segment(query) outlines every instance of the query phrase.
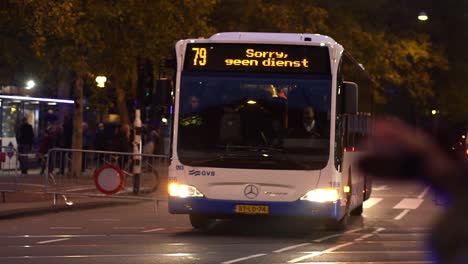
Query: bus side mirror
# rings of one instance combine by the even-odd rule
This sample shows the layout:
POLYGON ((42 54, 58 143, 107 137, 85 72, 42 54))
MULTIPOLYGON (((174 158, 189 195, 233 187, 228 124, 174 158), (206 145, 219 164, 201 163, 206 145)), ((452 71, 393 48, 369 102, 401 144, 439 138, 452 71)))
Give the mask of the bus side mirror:
POLYGON ((345 81, 341 91, 342 95, 341 96, 343 100, 342 99, 343 107, 343 113, 348 114, 356 114, 358 111, 358 86, 357 84, 353 82, 349 82, 345 81))

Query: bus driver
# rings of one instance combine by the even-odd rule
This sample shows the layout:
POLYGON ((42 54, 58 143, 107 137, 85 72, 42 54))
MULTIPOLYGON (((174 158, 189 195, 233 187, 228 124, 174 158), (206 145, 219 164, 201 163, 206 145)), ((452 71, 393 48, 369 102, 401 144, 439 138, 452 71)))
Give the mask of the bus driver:
POLYGON ((318 126, 318 123, 316 119, 315 110, 310 106, 308 106, 304 108, 302 116, 302 122, 300 126, 296 128, 291 132, 290 137, 295 138, 313 138, 320 137, 320 130, 318 126))

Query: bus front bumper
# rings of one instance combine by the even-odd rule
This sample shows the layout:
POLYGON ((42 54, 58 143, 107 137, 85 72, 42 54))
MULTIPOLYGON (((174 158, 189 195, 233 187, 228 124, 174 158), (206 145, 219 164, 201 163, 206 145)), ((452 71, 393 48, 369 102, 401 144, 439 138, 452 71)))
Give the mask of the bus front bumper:
POLYGON ((224 217, 228 217, 238 215, 259 215, 282 216, 307 217, 330 219, 341 219, 345 211, 345 206, 341 205, 341 201, 320 203, 301 200, 290 202, 276 202, 254 201, 226 200, 221 200, 209 199, 202 197, 188 198, 169 197, 169 212, 173 214, 203 214, 224 217), (264 209, 254 213, 248 212, 239 212, 239 206, 246 206, 260 207, 264 209))

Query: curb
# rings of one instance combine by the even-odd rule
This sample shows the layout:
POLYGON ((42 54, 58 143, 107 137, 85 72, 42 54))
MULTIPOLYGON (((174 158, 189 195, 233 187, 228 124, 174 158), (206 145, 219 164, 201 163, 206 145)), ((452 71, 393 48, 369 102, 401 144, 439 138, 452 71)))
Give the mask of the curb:
POLYGON ((148 202, 146 201, 130 201, 116 201, 94 202, 84 202, 75 204, 70 206, 68 205, 54 205, 39 207, 25 209, 21 209, 11 210, 4 212, 0 212, 0 220, 7 219, 11 219, 32 216, 42 215, 50 213, 55 213, 67 211, 73 211, 94 209, 104 207, 109 207, 116 206, 125 205, 133 203, 137 203, 148 202))

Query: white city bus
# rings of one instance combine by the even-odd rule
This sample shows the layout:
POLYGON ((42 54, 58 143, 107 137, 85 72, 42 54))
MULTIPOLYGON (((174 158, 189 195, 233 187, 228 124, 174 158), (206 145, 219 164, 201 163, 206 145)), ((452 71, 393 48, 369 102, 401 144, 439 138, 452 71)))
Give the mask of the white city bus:
POLYGON ((342 227, 350 214, 361 214, 363 202, 370 196, 371 180, 358 172, 353 162, 362 150, 358 143, 367 135, 372 104, 371 81, 361 65, 357 64, 341 45, 329 37, 317 34, 228 32, 216 34, 207 39, 202 38, 181 40, 176 43, 177 68, 175 86, 174 124, 171 147, 171 161, 169 169, 169 212, 175 214, 189 214, 192 225, 196 228, 205 228, 213 219, 228 218, 242 215, 295 216, 329 220, 336 226, 342 227))

